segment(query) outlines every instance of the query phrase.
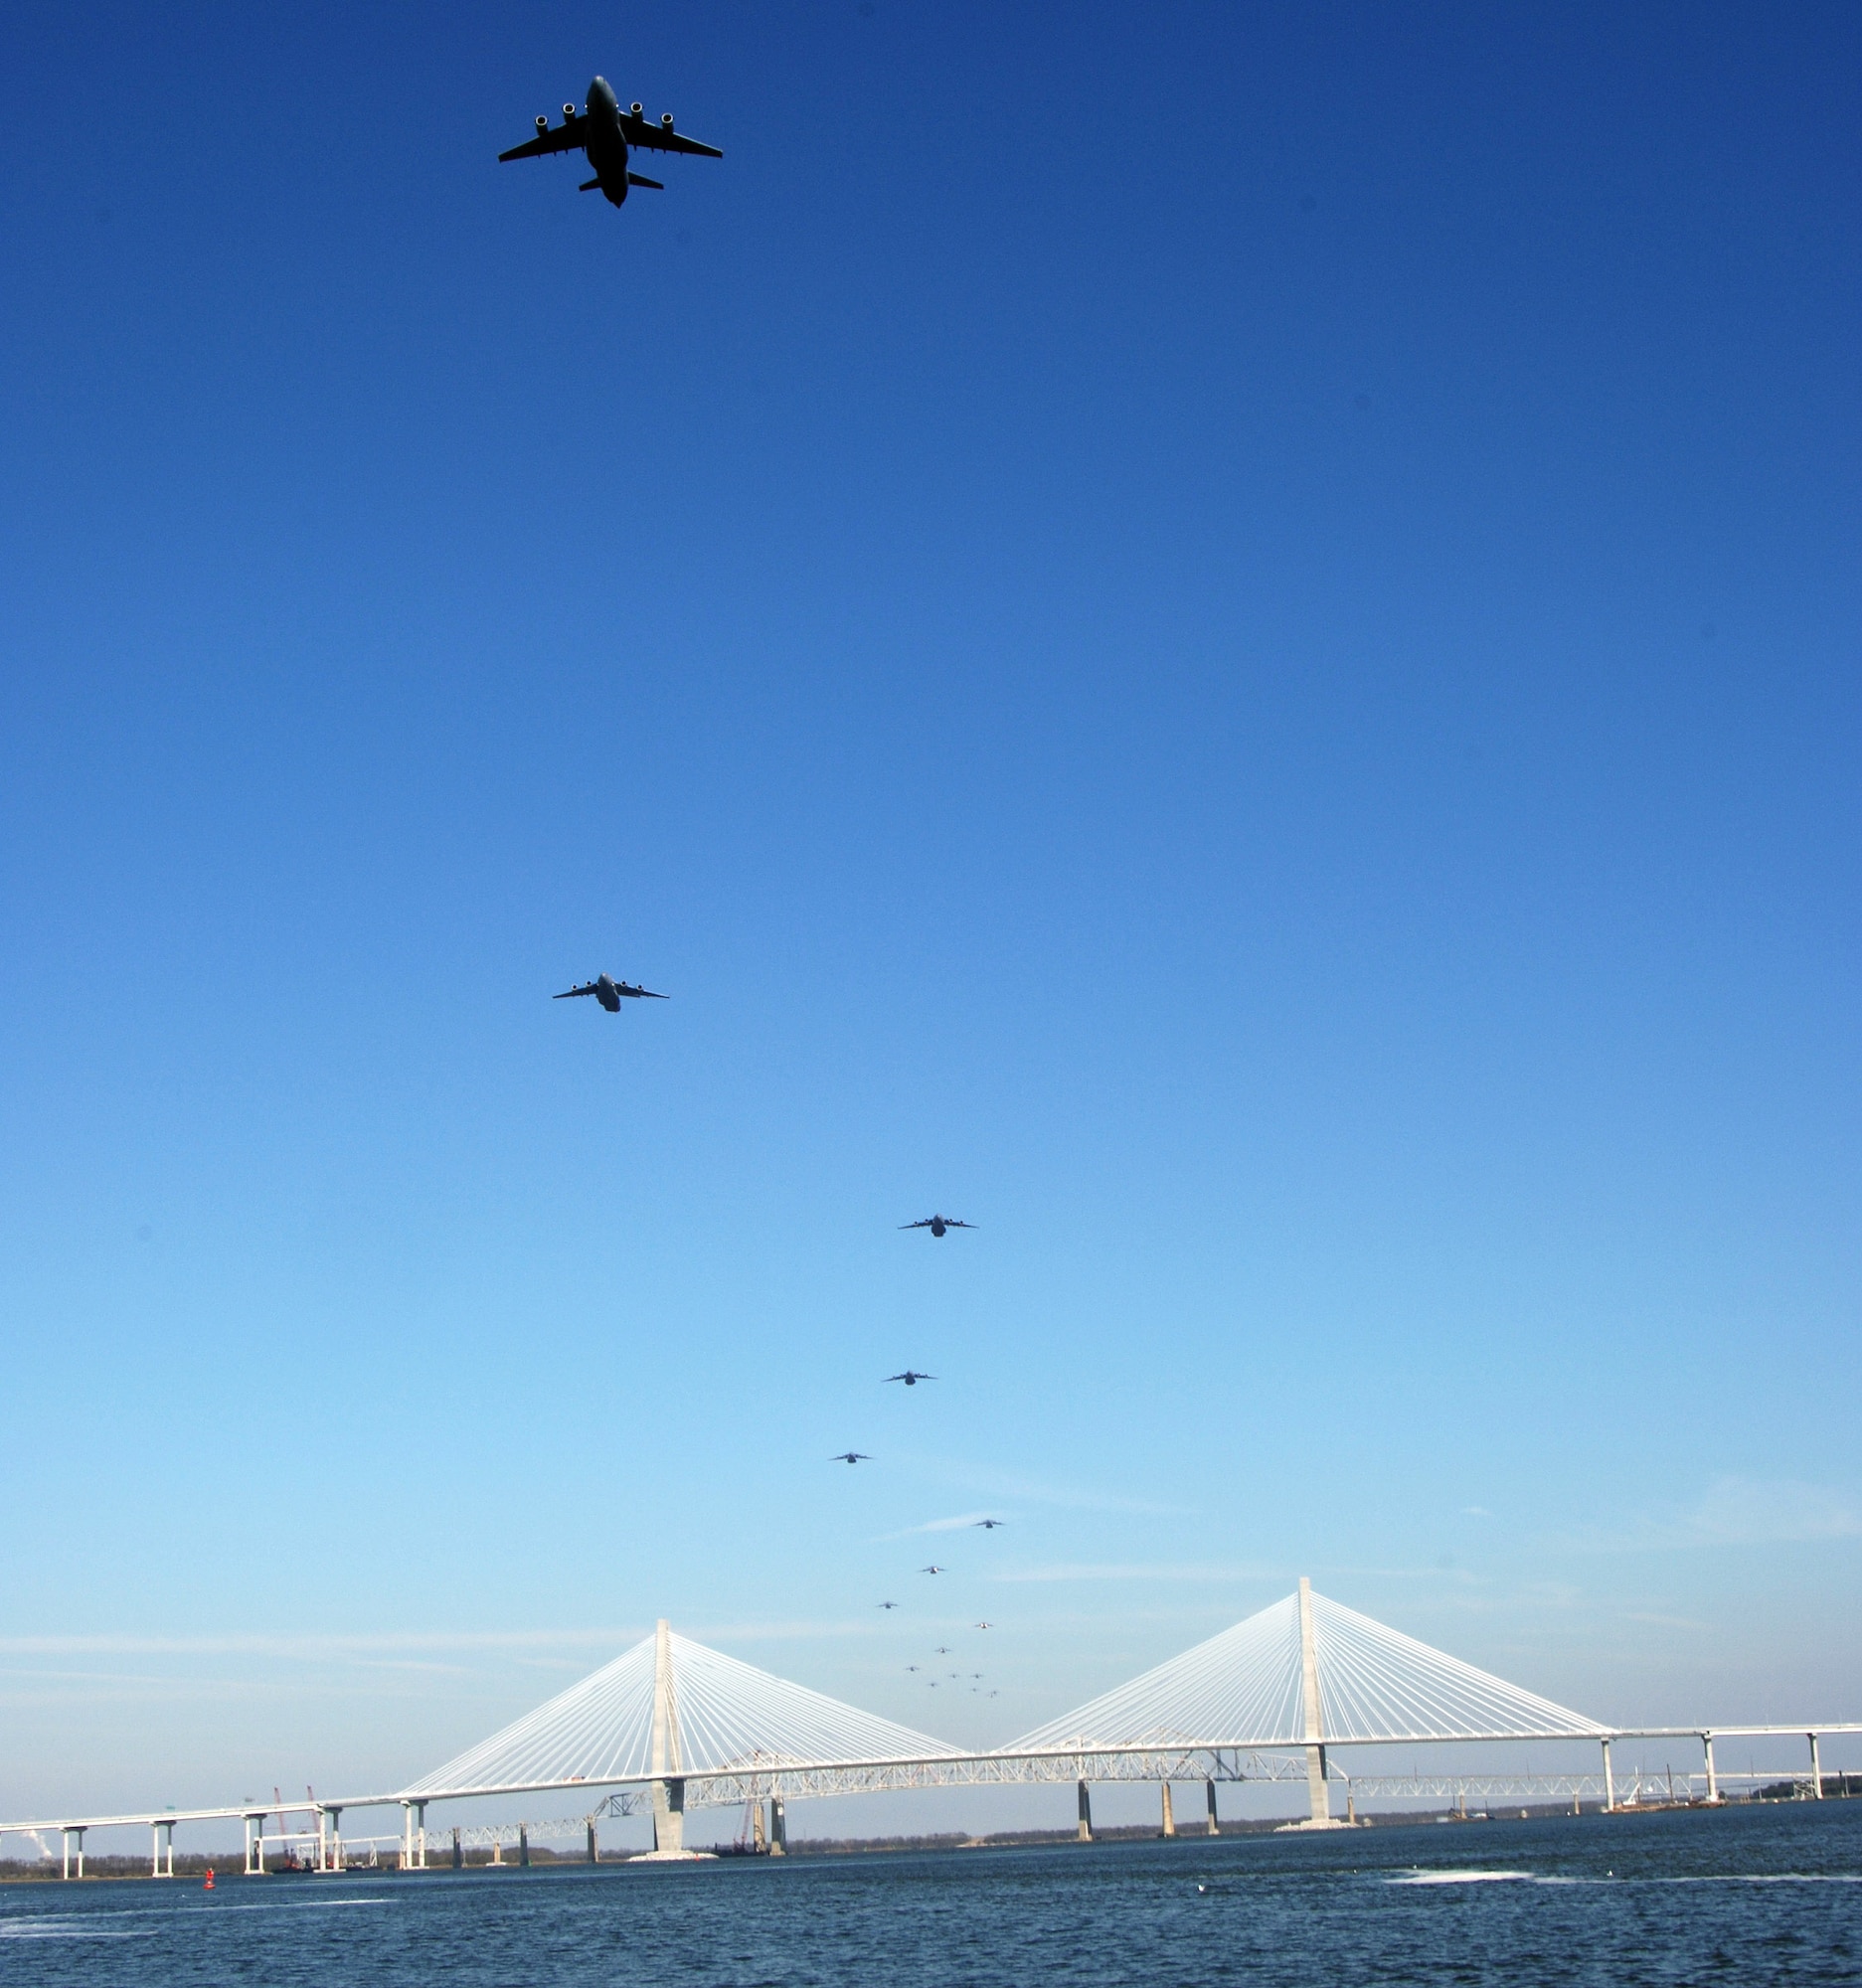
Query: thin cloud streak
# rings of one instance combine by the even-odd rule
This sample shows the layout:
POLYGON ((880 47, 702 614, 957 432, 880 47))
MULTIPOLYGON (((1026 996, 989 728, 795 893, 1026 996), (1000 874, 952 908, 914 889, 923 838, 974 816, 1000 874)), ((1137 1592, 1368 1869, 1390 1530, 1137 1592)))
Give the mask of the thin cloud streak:
POLYGON ((997 1516, 993 1511, 979 1509, 973 1512, 934 1520, 882 1536, 879 1543, 919 1535, 944 1533, 977 1526, 985 1519, 997 1516))
POLYGON ((1762 1480, 1728 1474, 1713 1481, 1693 1505, 1641 1513, 1619 1531, 1601 1530, 1555 1541, 1568 1550, 1586 1553, 1616 1553, 1817 1543, 1862 1539, 1862 1512, 1841 1493, 1795 1480, 1762 1480))
POLYGON ((651 1632, 642 1628, 616 1629, 597 1628, 573 1630, 394 1632, 357 1635, 310 1634, 299 1636, 248 1633, 186 1637, 122 1634, 0 1636, 0 1655, 138 1655, 273 1657, 286 1660, 365 1658, 401 1653, 459 1650, 488 1651, 561 1648, 593 1645, 627 1649, 651 1632))
POLYGON ((1054 1582, 1081 1580, 1140 1580, 1222 1582, 1275 1578, 1276 1571, 1256 1566, 1233 1566, 1162 1563, 1158 1564, 1066 1564, 1004 1572, 987 1576, 992 1580, 1009 1583, 1054 1582))
POLYGON ((992 1494, 1003 1499, 1067 1509, 1116 1512, 1146 1516, 1194 1516, 1192 1507, 1023 1478, 1013 1473, 968 1467, 946 1468, 927 1471, 962 1488, 992 1494))

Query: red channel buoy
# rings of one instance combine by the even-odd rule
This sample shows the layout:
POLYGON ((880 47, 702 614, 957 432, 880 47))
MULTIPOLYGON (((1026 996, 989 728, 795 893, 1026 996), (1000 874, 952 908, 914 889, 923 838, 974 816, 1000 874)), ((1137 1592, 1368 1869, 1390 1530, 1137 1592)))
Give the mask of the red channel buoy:
POLYGON ((210 1892, 215 1889, 215 1872, 211 1867, 206 1870, 203 1889, 210 1892))

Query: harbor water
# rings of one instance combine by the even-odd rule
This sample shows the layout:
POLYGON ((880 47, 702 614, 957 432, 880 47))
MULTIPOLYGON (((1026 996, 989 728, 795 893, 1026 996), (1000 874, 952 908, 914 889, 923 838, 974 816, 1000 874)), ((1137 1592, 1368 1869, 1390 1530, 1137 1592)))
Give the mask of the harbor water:
POLYGON ((1369 1828, 1318 1834, 696 1863, 222 1881, 210 1894, 196 1880, 19 1884, 0 1887, 0 1980, 10 1988, 226 1988, 226 1984, 342 1984, 342 1988, 514 1988, 514 1984, 835 1985, 1097 1983, 1190 1984, 1469 1983, 1650 1984, 1862 1982, 1862 1799, 1637 1815, 1369 1828))

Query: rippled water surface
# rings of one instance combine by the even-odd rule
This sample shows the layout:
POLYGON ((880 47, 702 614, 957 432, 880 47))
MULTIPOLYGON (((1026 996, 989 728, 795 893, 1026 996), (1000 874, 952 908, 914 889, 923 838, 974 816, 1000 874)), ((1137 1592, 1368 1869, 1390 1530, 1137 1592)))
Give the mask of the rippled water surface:
POLYGON ((545 1871, 224 1881, 212 1895, 184 1880, 0 1887, 0 1980, 8 1984, 343 1984, 461 1988, 536 1983, 848 1984, 1209 1983, 1545 1983, 1862 1982, 1862 1800, 1708 1813, 1400 1828, 1163 1843, 545 1871))

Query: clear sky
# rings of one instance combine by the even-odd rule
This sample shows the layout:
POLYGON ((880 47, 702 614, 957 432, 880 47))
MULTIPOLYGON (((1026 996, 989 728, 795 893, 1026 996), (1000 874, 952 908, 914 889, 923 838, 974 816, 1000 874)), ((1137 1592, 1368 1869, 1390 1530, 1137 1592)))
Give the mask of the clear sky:
POLYGON ((1285 1593, 1302 1571, 1326 1593, 1606 1720, 1859 1717, 1857 886, 1862 17, 1849 7, 578 5, 59 7, 10 21, 0 207, 0 1812, 406 1780, 669 1617, 686 1633, 955 1740, 1000 1741, 1285 1593), (576 190, 580 161, 494 162, 597 72, 727 155, 669 161, 621 213, 576 190), (998 1695, 939 1704, 904 1666, 957 1629, 998 1695), (549 995, 604 969, 672 994, 614 1016, 549 995), (938 1208, 980 1225, 938 1242, 896 1226, 938 1208))

